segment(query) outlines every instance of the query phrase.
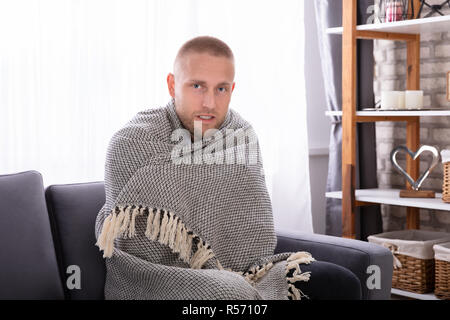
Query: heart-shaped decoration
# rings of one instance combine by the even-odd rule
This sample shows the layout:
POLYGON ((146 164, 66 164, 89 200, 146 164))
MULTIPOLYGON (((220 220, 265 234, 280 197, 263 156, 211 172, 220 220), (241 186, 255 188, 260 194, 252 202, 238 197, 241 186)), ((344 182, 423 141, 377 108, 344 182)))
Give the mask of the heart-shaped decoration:
POLYGON ((440 161, 440 154, 439 150, 435 147, 426 145, 422 145, 415 153, 409 149, 405 146, 399 146, 393 149, 390 155, 391 161, 393 165, 407 180, 410 184, 414 190, 418 190, 423 182, 430 173, 440 161), (401 151, 404 151, 409 154, 412 158, 414 160, 419 157, 421 153, 428 151, 432 153, 433 157, 431 163, 426 171, 420 176, 418 180, 414 181, 411 177, 398 163, 396 159, 396 154, 401 151))

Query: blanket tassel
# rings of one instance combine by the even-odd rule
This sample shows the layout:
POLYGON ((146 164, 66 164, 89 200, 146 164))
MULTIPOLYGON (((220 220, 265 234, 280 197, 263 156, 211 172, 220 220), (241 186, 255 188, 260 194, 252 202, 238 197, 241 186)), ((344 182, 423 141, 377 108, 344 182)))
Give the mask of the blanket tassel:
POLYGON ((103 257, 111 257, 113 252, 114 240, 118 237, 133 238, 136 234, 136 217, 139 215, 147 216, 145 235, 148 239, 155 241, 168 246, 176 253, 178 253, 181 259, 195 269, 200 269, 207 261, 215 256, 210 246, 197 235, 187 228, 178 216, 168 210, 144 207, 130 206, 116 206, 113 211, 104 221, 102 229, 96 244, 100 249, 104 251, 103 257))
POLYGON ((301 272, 299 264, 308 264, 316 260, 312 257, 310 253, 303 251, 302 251, 291 254, 287 260, 286 269, 286 279, 288 283, 288 298, 291 300, 300 300, 304 297, 309 299, 310 298, 294 285, 297 281, 301 281, 308 282, 310 278, 311 272, 301 272))
POLYGON ((270 262, 260 266, 254 266, 249 269, 244 275, 247 281, 251 283, 255 283, 256 282, 260 279, 273 267, 273 264, 274 263, 270 262))

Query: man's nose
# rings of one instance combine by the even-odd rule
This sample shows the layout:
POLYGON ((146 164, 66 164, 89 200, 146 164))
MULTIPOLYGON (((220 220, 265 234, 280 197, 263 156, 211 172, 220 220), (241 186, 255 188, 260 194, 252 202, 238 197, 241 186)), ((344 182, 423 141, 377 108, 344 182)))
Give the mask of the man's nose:
POLYGON ((209 92, 209 91, 205 93, 203 97, 203 107, 210 109, 214 109, 215 103, 215 97, 213 92, 209 92))

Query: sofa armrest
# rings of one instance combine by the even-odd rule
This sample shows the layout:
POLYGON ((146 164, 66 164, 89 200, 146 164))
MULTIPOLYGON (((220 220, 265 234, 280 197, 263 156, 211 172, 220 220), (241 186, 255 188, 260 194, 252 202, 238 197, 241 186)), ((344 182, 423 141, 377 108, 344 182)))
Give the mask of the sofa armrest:
POLYGON ((307 251, 317 260, 329 262, 342 266, 350 270, 359 278, 362 288, 362 298, 371 300, 378 299, 390 299, 391 293, 393 266, 393 258, 390 251, 378 245, 358 240, 349 239, 325 235, 276 230, 278 242, 274 253, 288 252, 307 251), (367 268, 372 265, 378 266, 380 271, 380 288, 369 289, 366 282, 370 276, 369 284, 375 283, 373 280, 375 274, 373 270, 367 268))

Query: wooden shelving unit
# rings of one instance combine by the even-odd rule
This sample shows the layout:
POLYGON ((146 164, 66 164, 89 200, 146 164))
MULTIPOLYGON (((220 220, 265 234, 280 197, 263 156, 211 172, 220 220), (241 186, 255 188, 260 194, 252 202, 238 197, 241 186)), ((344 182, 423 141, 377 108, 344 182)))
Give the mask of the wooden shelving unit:
MULTIPOLYGON (((342 35, 342 70, 346 70, 342 74, 342 111, 326 112, 330 116, 342 116, 342 191, 330 192, 326 193, 326 197, 342 199, 342 237, 355 239, 355 209, 359 206, 378 204, 385 204, 405 206, 407 211, 406 224, 407 229, 419 229, 420 225, 419 214, 419 208, 425 208, 450 211, 450 205, 442 202, 440 195, 434 199, 407 199, 399 197, 399 190, 391 189, 386 190, 378 189, 355 190, 356 180, 355 170, 356 162, 356 124, 362 122, 393 121, 401 121, 406 122, 406 146, 411 150, 417 150, 420 145, 420 116, 450 116, 450 110, 356 111, 356 77, 357 73, 356 54, 357 39, 377 39, 401 41, 405 41, 407 50, 406 67, 406 90, 420 90, 420 40, 421 34, 433 32, 441 32, 450 30, 450 16, 436 17, 385 23, 362 25, 356 26, 357 0, 343 0, 343 27, 327 29, 328 34, 342 35)), ((407 157, 406 170, 415 181, 419 175, 419 162, 407 157)), ((393 289, 391 293, 426 300, 436 298, 433 294, 423 295, 406 292, 401 290, 393 289)), ((419 0, 414 0, 415 9, 419 7, 419 0)), ((411 189, 410 185, 406 182, 406 188, 411 189)))
MULTIPOLYGON (((356 205, 355 193, 356 135, 356 123, 363 122, 392 121, 401 121, 406 122, 406 146, 412 150, 416 150, 420 145, 420 117, 427 116, 450 116, 450 110, 434 110, 370 111, 356 111, 356 39, 379 39, 405 41, 407 46, 406 77, 406 90, 420 90, 420 35, 425 33, 446 31, 450 29, 450 16, 443 16, 385 23, 362 25, 356 26, 356 18, 357 0, 343 0, 343 27, 327 29, 328 34, 342 35, 342 70, 346 70, 342 75, 342 111, 326 112, 329 116, 342 116, 343 135, 342 140, 342 201, 343 238, 355 238, 354 214, 356 205)), ((419 215, 418 206, 407 205, 407 229, 419 229, 419 215)), ((417 179, 419 174, 419 163, 407 158, 407 171, 413 179, 417 179)), ((406 188, 412 188, 407 182, 406 188)), ((418 6, 418 1, 414 4, 418 6)))

